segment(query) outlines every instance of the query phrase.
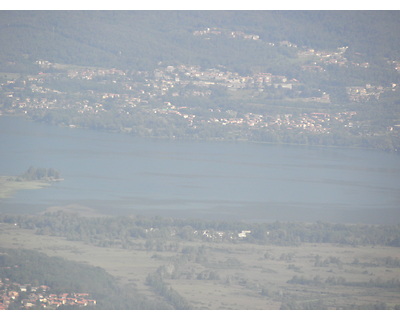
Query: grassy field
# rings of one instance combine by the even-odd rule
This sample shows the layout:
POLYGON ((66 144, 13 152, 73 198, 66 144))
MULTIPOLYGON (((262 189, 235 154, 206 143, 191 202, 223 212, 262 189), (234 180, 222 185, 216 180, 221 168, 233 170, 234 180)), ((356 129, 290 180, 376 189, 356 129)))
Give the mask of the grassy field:
MULTIPOLYGON (((195 277, 190 279, 186 276, 176 279, 172 275, 169 282, 173 288, 182 294, 195 307, 200 308, 223 309, 279 309, 283 303, 300 307, 308 303, 317 303, 319 308, 349 308, 352 304, 360 306, 377 303, 385 303, 392 306, 400 303, 400 295, 399 288, 393 289, 343 285, 331 285, 325 281, 329 278, 343 278, 348 282, 356 282, 363 284, 379 279, 383 282, 398 279, 400 275, 399 268, 388 268, 378 263, 389 256, 399 258, 399 250, 385 247, 343 247, 332 245, 302 245, 298 247, 261 246, 250 244, 239 244, 235 245, 219 244, 213 244, 208 246, 205 260, 195 264, 188 264, 185 271, 194 269, 194 275, 204 272, 214 271, 217 275, 216 279, 206 280, 199 280, 195 277), (287 283, 295 276, 311 280, 315 279, 315 283, 303 285, 287 283), (316 266, 316 258, 317 254, 320 261, 328 261, 320 266, 316 266)), ((181 263, 178 268, 184 269, 181 263)), ((182 269, 181 274, 185 273, 182 269)))
POLYGON ((348 309, 356 307, 363 309, 383 305, 390 308, 400 305, 400 267, 398 263, 400 256, 400 249, 390 247, 359 247, 322 244, 303 244, 299 246, 281 246, 259 245, 242 242, 232 243, 199 242, 195 241, 172 243, 169 251, 146 250, 145 240, 136 240, 134 249, 103 248, 66 240, 58 237, 35 235, 33 230, 26 230, 14 225, 0 224, 0 243, 2 247, 34 249, 51 256, 58 256, 100 267, 118 278, 120 282, 133 284, 140 292, 156 299, 156 295, 146 283, 147 276, 161 270, 163 281, 169 285, 187 301, 192 309, 220 309, 263 310, 280 309, 280 307, 330 309, 348 309), (388 257, 397 263, 388 266, 388 257))
POLYGON ((13 194, 19 190, 30 189, 39 189, 44 188, 50 186, 50 183, 45 181, 38 180, 32 181, 34 180, 28 181, 18 181, 15 177, 5 176, 0 176, 0 199, 2 199, 12 197, 13 194))

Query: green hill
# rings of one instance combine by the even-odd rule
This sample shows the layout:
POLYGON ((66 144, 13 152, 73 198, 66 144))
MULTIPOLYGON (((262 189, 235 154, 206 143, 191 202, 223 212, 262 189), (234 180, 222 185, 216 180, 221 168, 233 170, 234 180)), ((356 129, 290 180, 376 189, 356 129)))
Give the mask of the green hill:
POLYGON ((193 138, 198 139, 240 139, 258 141, 381 148, 387 150, 398 150, 399 136, 400 38, 397 33, 400 28, 399 11, 0 11, 0 105, 4 114, 24 114, 34 119, 56 124, 124 132, 140 136, 193 138), (302 114, 322 113, 332 116, 330 124, 322 118, 318 125, 323 131, 314 130, 315 119, 308 119, 306 136, 303 131, 302 114), (275 125, 284 117, 292 117, 288 130, 281 130, 275 125), (351 120, 338 119, 348 112, 356 116, 351 120), (221 115, 212 114, 214 109, 229 112, 221 115), (181 108, 187 108, 184 115, 181 108), (256 116, 259 126, 255 126, 256 116), (236 125, 245 122, 246 126, 236 125))
POLYGON ((1 69, 17 68, 12 62, 34 61, 42 59, 61 63, 111 67, 146 69, 155 65, 160 61, 198 64, 204 66, 222 64, 228 67, 251 64, 269 67, 280 61, 285 63, 289 57, 287 51, 277 50, 247 42, 244 47, 231 39, 216 42, 193 37, 194 31, 210 27, 221 28, 231 31, 238 30, 257 35, 265 41, 277 42, 286 40, 301 46, 306 46, 318 49, 332 49, 342 46, 349 46, 353 52, 359 52, 372 58, 385 57, 392 59, 399 59, 400 40, 397 32, 400 27, 399 11, 394 11, 0 11, 0 37, 2 45, 0 49, 1 69))
POLYGON ((60 294, 64 292, 75 293, 88 293, 93 298, 97 299, 97 305, 90 309, 153 309, 157 308, 154 304, 150 303, 140 294, 131 288, 119 286, 117 280, 103 269, 98 267, 94 267, 87 264, 70 261, 60 257, 51 257, 34 250, 0 248, 0 280, 8 279, 7 281, 12 283, 15 289, 16 284, 28 284, 27 287, 44 285, 50 287, 51 293, 56 294, 60 294))

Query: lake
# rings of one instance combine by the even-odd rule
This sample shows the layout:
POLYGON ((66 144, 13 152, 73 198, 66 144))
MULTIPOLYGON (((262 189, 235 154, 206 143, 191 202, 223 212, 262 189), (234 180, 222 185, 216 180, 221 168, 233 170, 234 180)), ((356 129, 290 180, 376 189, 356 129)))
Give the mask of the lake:
POLYGON ((21 118, 2 116, 0 120, 0 175, 20 175, 31 166, 53 168, 59 171, 64 180, 44 189, 19 191, 12 198, 0 200, 0 213, 39 213, 52 206, 80 205, 108 214, 133 214, 212 219, 232 219, 250 222, 297 221, 322 221, 346 223, 400 224, 400 155, 371 150, 224 142, 188 141, 171 141, 136 138, 128 135, 46 125, 21 118))

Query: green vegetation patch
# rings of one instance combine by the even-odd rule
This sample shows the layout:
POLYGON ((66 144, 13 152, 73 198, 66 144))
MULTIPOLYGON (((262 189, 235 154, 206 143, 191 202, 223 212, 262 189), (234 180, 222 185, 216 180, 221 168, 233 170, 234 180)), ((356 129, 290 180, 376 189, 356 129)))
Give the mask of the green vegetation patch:
POLYGON ((19 176, 0 176, 0 199, 8 198, 12 197, 15 193, 20 190, 39 189, 44 188, 50 186, 50 182, 62 180, 58 171, 54 169, 38 168, 30 167, 25 173, 19 176))
POLYGON ((13 196, 16 192, 20 190, 35 189, 39 189, 47 187, 51 184, 45 181, 38 180, 26 181, 22 180, 18 180, 18 177, 10 176, 0 176, 0 199, 9 198, 13 196))

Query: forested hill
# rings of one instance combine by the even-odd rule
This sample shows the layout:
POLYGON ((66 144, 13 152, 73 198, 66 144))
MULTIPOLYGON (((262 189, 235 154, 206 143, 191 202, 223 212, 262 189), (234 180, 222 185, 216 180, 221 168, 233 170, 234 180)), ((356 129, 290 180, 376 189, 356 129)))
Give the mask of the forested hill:
POLYGON ((2 45, 0 49, 0 68, 4 70, 12 68, 18 72, 19 63, 30 62, 41 59, 60 63, 109 67, 146 69, 152 68, 160 61, 175 63, 197 64, 207 68, 220 64, 229 68, 240 65, 244 68, 251 66, 269 67, 273 65, 289 63, 290 56, 288 52, 250 44, 246 50, 236 42, 228 39, 216 42, 193 37, 193 32, 207 28, 218 28, 228 31, 240 31, 250 34, 256 34, 265 42, 288 41, 297 45, 310 47, 321 50, 349 46, 349 52, 359 53, 372 59, 383 57, 394 60, 399 59, 400 43, 397 33, 400 27, 399 11, 393 11, 0 11, 0 37, 2 45))

